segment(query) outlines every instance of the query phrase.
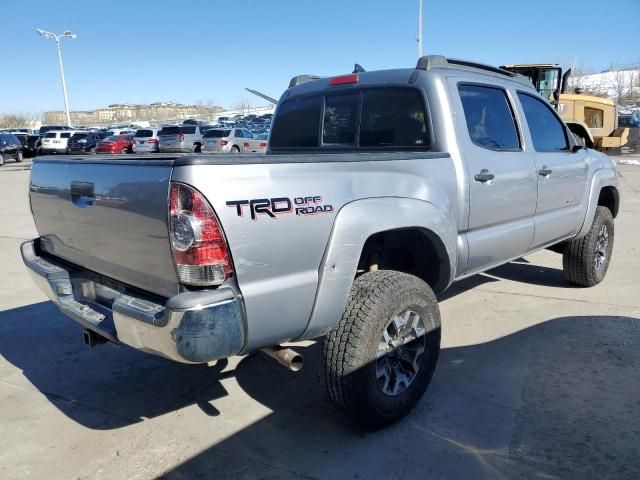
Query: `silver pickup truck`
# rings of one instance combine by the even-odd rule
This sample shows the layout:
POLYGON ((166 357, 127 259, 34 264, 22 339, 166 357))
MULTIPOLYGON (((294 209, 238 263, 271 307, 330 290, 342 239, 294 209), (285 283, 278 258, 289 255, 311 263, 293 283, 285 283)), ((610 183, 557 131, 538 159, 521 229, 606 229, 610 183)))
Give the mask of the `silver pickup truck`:
POLYGON ((559 117, 523 77, 488 66, 436 56, 422 57, 415 68, 356 73, 328 78, 301 76, 293 78, 277 107, 267 156, 209 156, 193 155, 136 159, 39 157, 34 161, 30 183, 31 208, 40 237, 21 246, 23 259, 35 280, 62 312, 83 326, 88 345, 110 340, 181 362, 199 363, 262 350, 294 369, 300 368, 300 356, 282 343, 322 337, 324 379, 331 401, 364 428, 382 428, 407 414, 420 399, 430 381, 440 350, 441 322, 436 295, 456 281, 546 247, 562 253, 567 280, 579 286, 592 286, 603 280, 611 258, 615 218, 619 209, 619 190, 614 163, 605 155, 578 145, 559 117))

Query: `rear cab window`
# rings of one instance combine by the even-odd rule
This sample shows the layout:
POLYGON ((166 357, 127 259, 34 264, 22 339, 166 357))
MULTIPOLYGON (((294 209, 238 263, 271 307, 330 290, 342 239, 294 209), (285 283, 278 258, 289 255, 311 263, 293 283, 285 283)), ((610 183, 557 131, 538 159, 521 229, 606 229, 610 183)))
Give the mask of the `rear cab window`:
POLYGON ((370 150, 399 149, 411 149, 428 150, 431 146, 431 139, 426 108, 421 90, 413 87, 386 87, 370 86, 339 92, 326 91, 321 94, 317 94, 285 100, 279 107, 272 129, 270 146, 272 150, 319 149, 366 149, 370 150))
POLYGON ((177 126, 166 126, 168 127, 163 127, 159 133, 159 136, 178 135, 180 132, 180 128, 177 126))
POLYGON ((183 134, 187 135, 187 134, 191 135, 196 133, 196 127, 194 126, 181 126, 183 127, 179 127, 180 133, 183 134))
POLYGON ((230 130, 210 129, 212 130, 208 130, 204 135, 203 138, 218 138, 229 137, 231 132, 230 131, 230 130))

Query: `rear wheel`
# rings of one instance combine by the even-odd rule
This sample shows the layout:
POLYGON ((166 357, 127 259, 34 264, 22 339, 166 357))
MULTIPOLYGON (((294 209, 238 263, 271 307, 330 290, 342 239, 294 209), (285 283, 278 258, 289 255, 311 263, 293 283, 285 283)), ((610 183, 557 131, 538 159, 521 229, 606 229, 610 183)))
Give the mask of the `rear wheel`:
POLYGON ((195 144, 192 149, 193 153, 201 153, 201 145, 199 144, 195 144))
POLYGON ((612 254, 614 237, 614 226, 613 217, 609 209, 598 205, 590 231, 582 238, 568 242, 563 253, 563 268, 566 277, 570 282, 580 286, 588 287, 595 286, 603 280, 607 272, 612 254))
POLYGON ((363 274, 355 280, 343 317, 337 327, 325 337, 323 345, 324 377, 329 396, 334 405, 344 412, 363 428, 373 430, 392 424, 410 412, 421 398, 431 379, 440 350, 440 315, 436 298, 429 286, 418 278, 404 273, 392 271, 377 271, 363 274))
POLYGON ((0 154, 0 166, 3 166, 4 164, 4 155, 2 154, 0 154))
POLYGON ((129 153, 129 149, 127 148, 123 148, 121 151, 122 154, 127 154, 129 153))
POLYGON ((240 148, 237 146, 233 146, 231 149, 231 153, 237 154, 240 153, 240 148))
POLYGON ((16 159, 17 162, 22 162, 23 160, 23 152, 21 151, 19 151, 17 156, 16 159))

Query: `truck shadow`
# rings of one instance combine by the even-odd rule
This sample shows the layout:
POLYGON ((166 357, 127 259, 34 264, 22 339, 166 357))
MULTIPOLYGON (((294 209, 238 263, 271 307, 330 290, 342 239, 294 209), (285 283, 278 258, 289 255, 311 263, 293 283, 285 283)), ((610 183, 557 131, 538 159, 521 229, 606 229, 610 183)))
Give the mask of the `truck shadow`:
MULTIPOLYGON (((0 354, 17 369, 65 415, 90 429, 118 429, 198 403, 203 413, 197 424, 185 423, 183 428, 222 428, 231 421, 216 409, 216 400, 228 395, 219 380, 232 377, 249 397, 273 412, 169 470, 163 478, 173 480, 196 478, 418 478, 531 478, 535 476, 565 478, 640 478, 640 418, 636 414, 640 392, 640 350, 640 319, 614 316, 556 318, 490 342, 443 349, 431 386, 412 415, 385 431, 363 435, 325 401, 320 372, 320 349, 316 343, 303 349, 306 367, 293 375, 262 354, 245 357, 233 371, 219 373, 224 365, 214 367, 181 365, 129 349, 105 346, 90 350, 80 344, 81 329, 58 313, 51 303, 45 302, 0 313, 0 354)), ((456 319, 451 319, 447 328, 455 328, 456 319)))

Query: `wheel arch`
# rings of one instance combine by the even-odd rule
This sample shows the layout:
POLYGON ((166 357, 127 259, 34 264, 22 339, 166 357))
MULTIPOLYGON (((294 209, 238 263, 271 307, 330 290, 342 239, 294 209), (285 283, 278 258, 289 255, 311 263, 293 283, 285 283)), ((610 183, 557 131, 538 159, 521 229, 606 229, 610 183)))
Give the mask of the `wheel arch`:
POLYGON ((359 268, 368 260, 370 252, 379 250, 378 245, 388 246, 400 252, 400 255, 382 256, 380 267, 402 271, 415 275, 423 279, 436 291, 443 291, 453 280, 457 258, 457 231, 454 223, 440 208, 426 201, 407 198, 386 197, 359 200, 346 205, 338 211, 319 271, 318 287, 310 320, 300 339, 306 339, 318 337, 333 329, 340 319, 359 268), (425 250, 410 249, 407 255, 401 254, 417 244, 425 250), (418 268, 411 266, 411 260, 423 262, 418 268))
POLYGON ((591 180, 588 200, 588 204, 584 221, 578 233, 575 238, 580 238, 587 234, 592 224, 597 206, 605 206, 610 209, 613 216, 616 217, 619 211, 620 205, 620 198, 618 180, 614 169, 605 168, 595 171, 591 180))

